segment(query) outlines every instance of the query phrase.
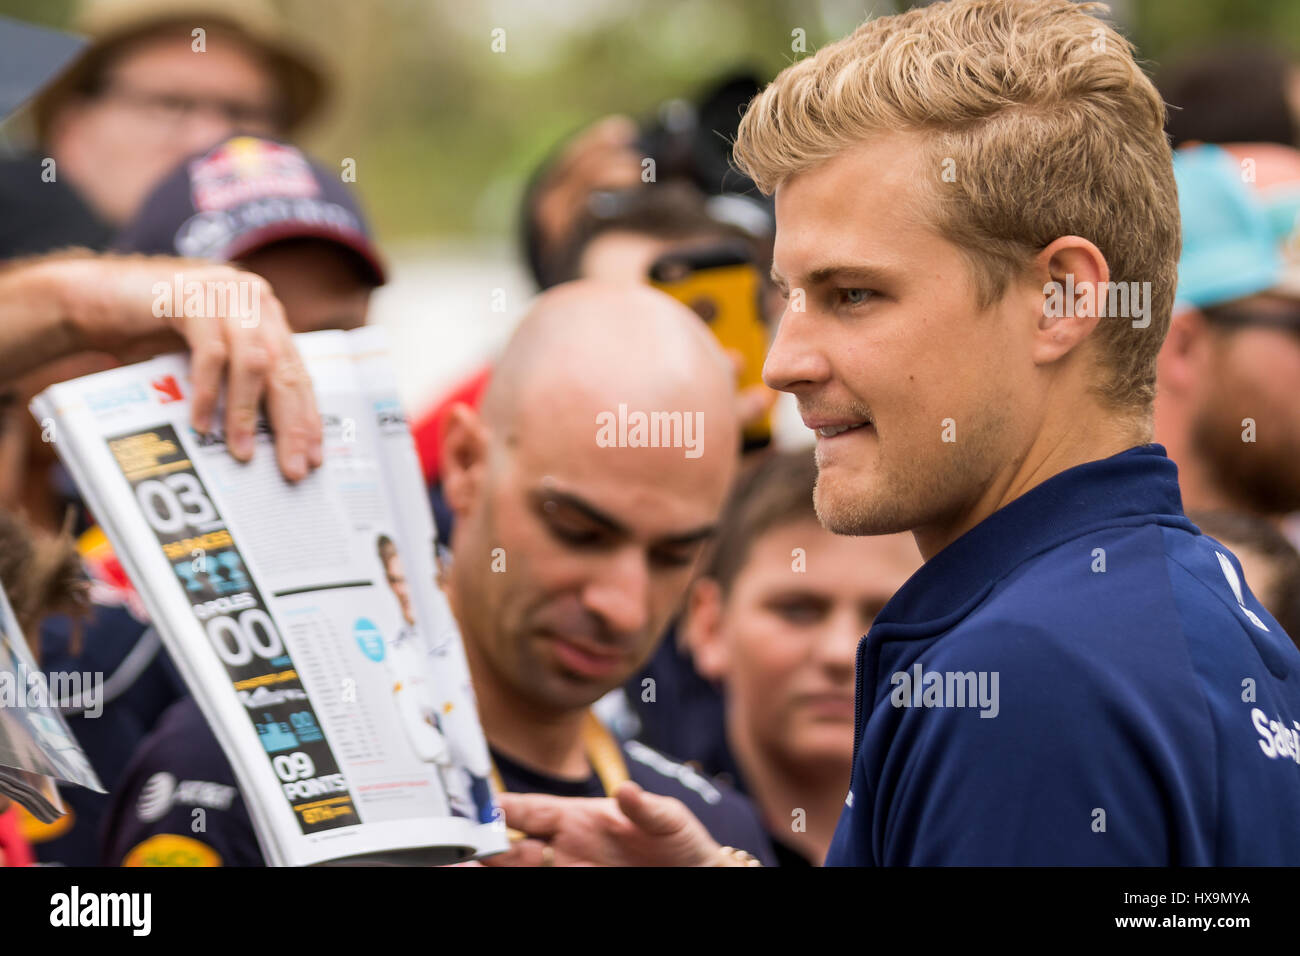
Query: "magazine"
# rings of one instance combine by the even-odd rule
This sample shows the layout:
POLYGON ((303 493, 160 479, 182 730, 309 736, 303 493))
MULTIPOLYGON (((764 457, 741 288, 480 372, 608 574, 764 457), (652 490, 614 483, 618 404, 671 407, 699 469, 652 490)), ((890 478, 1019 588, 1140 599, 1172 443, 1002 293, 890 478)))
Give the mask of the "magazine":
POLYGON ((0 795, 17 801, 42 823, 51 823, 65 813, 56 785, 57 780, 105 792, 81 748, 77 744, 54 702, 67 691, 64 678, 74 678, 79 685, 82 675, 55 675, 59 686, 51 687, 49 678, 36 665, 4 590, 0 587, 0 795))
POLYGON ((459 630, 437 582, 436 530, 381 329, 305 333, 294 338, 313 382, 324 428, 324 465, 293 485, 278 470, 268 425, 260 421, 254 459, 243 464, 228 453, 220 425, 203 434, 191 428, 187 356, 171 355, 52 386, 31 404, 122 562, 236 774, 267 862, 276 866, 332 863, 452 863, 506 849, 506 829, 492 797, 490 756, 478 719, 459 630))

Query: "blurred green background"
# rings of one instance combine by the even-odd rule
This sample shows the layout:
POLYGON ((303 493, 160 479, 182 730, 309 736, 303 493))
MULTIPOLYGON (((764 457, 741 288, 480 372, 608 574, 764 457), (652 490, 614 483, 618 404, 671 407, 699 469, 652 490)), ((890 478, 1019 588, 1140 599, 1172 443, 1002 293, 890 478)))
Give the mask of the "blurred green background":
MULTIPOLYGON (((792 32, 803 30, 807 52, 849 31, 867 15, 893 12, 909 3, 832 0, 485 0, 281 0, 278 4, 300 35, 317 48, 337 79, 334 109, 304 137, 307 146, 325 163, 355 158, 359 184, 380 236, 387 241, 462 236, 505 238, 514 232, 518 198, 530 172, 561 138, 599 116, 617 111, 644 118, 664 99, 690 94, 729 67, 748 66, 767 78, 802 53, 792 50, 792 32), (505 30, 505 52, 492 52, 492 30, 505 30)), ((1153 71, 1183 51, 1230 37, 1261 36, 1296 53, 1300 47, 1300 3, 1295 0, 1116 0, 1111 13, 1153 71)), ((0 0, 0 12, 48 26, 67 27, 74 0, 0 0)))

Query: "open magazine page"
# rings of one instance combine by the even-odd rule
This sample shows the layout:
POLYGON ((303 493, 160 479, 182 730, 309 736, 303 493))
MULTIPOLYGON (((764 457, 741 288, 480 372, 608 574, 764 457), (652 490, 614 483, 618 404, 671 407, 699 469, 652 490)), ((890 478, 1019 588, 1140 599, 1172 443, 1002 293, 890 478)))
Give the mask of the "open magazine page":
POLYGON ((361 387, 375 424, 388 495, 398 519, 394 536, 399 559, 387 567, 400 571, 420 624, 421 653, 429 664, 432 714, 445 740, 452 769, 447 782, 453 804, 469 805, 480 822, 497 824, 485 836, 481 851, 507 849, 503 819, 490 796, 492 770, 490 754, 480 724, 460 631, 445 595, 434 582, 437 576, 437 533, 409 426, 396 387, 396 377, 384 331, 378 327, 366 327, 347 333, 361 387))
POLYGON ((46 676, 37 666, 22 634, 4 591, 0 587, 0 795, 17 800, 42 822, 49 823, 65 813, 54 783, 55 779, 103 792, 103 787, 60 714, 51 704, 52 689, 46 676))
POLYGON ((325 421, 327 465, 297 485, 286 483, 277 469, 270 436, 262 426, 253 463, 240 464, 228 454, 220 431, 199 435, 188 426, 190 386, 185 356, 168 356, 55 386, 37 398, 32 411, 55 422, 57 449, 100 520, 235 769, 268 863, 302 865, 345 858, 447 863, 480 851, 483 827, 449 807, 440 765, 421 751, 422 739, 412 734, 392 657, 376 653, 377 642, 400 631, 402 617, 373 542, 392 522, 383 494, 373 435, 343 333, 315 333, 309 361, 325 421))

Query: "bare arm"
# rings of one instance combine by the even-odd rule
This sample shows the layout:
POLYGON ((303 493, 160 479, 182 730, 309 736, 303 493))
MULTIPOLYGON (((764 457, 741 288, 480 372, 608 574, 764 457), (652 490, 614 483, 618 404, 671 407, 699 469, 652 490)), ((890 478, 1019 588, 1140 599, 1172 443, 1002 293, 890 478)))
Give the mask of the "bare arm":
POLYGON ((223 383, 226 387, 226 429, 229 449, 241 461, 251 457, 258 406, 264 401, 276 439, 277 458, 284 476, 296 481, 321 463, 321 427, 313 393, 279 301, 263 278, 228 266, 167 257, 113 256, 86 254, 57 255, 18 262, 0 271, 0 384, 60 357, 83 351, 107 351, 125 362, 140 360, 170 349, 188 348, 192 354, 194 387, 193 422, 201 430, 208 430, 223 383), (213 304, 211 315, 203 307, 185 314, 188 300, 213 304), (193 300, 188 293, 196 288, 200 294, 193 300))

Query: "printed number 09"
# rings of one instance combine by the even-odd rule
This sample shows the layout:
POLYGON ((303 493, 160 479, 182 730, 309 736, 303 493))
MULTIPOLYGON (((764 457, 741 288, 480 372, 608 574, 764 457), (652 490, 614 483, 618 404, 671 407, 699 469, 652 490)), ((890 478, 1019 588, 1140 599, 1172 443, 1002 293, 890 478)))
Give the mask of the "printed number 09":
POLYGON ((283 653, 282 641, 269 615, 260 608, 251 608, 241 612, 237 622, 229 616, 211 617, 206 626, 208 634, 218 655, 227 666, 237 667, 249 664, 255 654, 260 657, 270 659, 283 653))
POLYGON ((214 507, 204 493, 195 476, 184 472, 171 475, 162 480, 152 479, 141 482, 136 488, 137 499, 148 521, 158 534, 172 535, 181 532, 187 524, 196 528, 211 522, 217 517, 214 507))
POLYGON ((312 777, 315 772, 314 764, 309 755, 300 751, 289 754, 281 754, 274 757, 272 762, 277 776, 283 781, 289 782, 312 777))

